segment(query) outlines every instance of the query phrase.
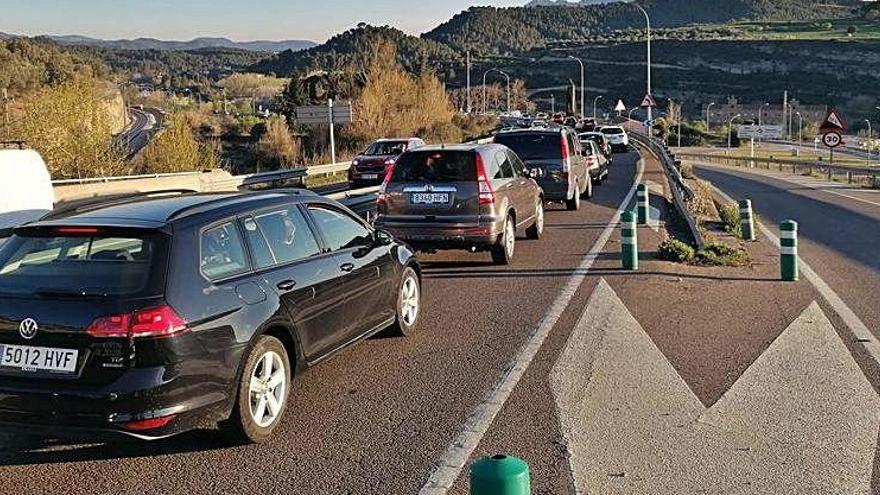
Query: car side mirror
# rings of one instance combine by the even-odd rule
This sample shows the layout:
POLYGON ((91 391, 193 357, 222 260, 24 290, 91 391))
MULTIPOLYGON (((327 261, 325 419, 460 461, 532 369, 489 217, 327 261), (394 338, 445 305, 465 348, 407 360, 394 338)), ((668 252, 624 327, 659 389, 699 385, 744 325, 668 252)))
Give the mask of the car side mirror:
POLYGON ((374 233, 374 240, 376 245, 381 246, 389 245, 393 242, 393 238, 388 232, 381 230, 376 230, 374 233))

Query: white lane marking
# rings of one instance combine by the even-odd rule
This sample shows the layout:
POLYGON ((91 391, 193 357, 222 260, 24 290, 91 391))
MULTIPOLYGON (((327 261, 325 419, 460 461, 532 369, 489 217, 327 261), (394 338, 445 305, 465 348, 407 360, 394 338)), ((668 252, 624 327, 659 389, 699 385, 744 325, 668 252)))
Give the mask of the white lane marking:
MULTIPOLYGON (((803 258, 799 256, 799 268, 801 273, 815 288, 843 321, 870 356, 880 365, 880 342, 854 312, 848 306, 843 300, 811 267, 803 258)), ((781 241, 770 229, 760 222, 756 221, 755 223, 761 231, 776 247, 781 249, 781 241)), ((725 201, 734 202, 732 198, 713 184, 713 188, 725 201)))
MULTIPOLYGON (((860 202, 875 206, 880 206, 880 203, 836 191, 823 184, 818 185, 814 182, 808 181, 798 181, 793 178, 775 174, 769 174, 759 170, 746 169, 742 171, 754 174, 772 178, 811 189, 819 192, 823 192, 854 200, 860 202)), ((699 166, 706 166, 711 168, 726 169, 730 169, 730 167, 712 164, 698 163, 699 166)), ((737 168, 732 170, 739 170, 737 168)))
POLYGON ((665 493, 684 494, 709 493, 743 494, 760 493, 866 493, 869 488, 880 419, 880 399, 815 301, 802 312, 711 407, 705 407, 603 278, 598 285, 549 377, 567 446, 576 493, 615 494, 665 493))
POLYGON ((562 291, 542 318, 537 328, 510 364, 506 372, 495 386, 470 414, 458 436, 449 446, 439 461, 438 465, 420 491, 420 495, 435 495, 446 494, 460 474, 472 454, 543 344, 551 331, 571 301, 598 257, 618 226, 622 213, 629 205, 633 199, 644 172, 644 161, 640 159, 637 166, 637 173, 630 190, 619 206, 613 217, 572 276, 568 280, 562 291))

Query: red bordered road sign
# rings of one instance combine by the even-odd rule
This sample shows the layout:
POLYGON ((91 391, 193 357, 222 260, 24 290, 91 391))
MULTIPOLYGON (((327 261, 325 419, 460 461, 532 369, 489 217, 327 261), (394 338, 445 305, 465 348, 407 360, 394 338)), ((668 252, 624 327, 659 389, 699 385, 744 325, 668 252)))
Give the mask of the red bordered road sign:
POLYGON ((640 106, 643 108, 657 108, 658 106, 656 100, 651 94, 647 94, 644 98, 640 106))
POLYGON ((820 132, 824 133, 835 132, 840 134, 844 134, 848 131, 846 121, 842 113, 835 108, 831 108, 828 113, 820 128, 820 132))
POLYGON ((843 144, 843 140, 841 134, 833 131, 825 133, 822 137, 822 141, 825 146, 829 148, 835 148, 840 146, 843 144))

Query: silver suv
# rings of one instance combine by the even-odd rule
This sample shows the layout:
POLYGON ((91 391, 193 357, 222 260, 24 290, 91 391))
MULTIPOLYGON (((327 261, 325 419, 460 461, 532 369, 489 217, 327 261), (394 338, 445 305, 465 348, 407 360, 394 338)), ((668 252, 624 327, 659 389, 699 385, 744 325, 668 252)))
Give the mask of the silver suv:
POLYGON ((418 250, 428 252, 446 249, 465 249, 473 251, 490 251, 495 264, 510 264, 514 256, 516 237, 521 232, 531 239, 540 239, 544 228, 544 193, 533 178, 540 171, 527 169, 513 151, 501 145, 485 144, 480 145, 429 146, 406 152, 401 156, 388 176, 378 199, 378 215, 374 225, 405 241, 418 250))

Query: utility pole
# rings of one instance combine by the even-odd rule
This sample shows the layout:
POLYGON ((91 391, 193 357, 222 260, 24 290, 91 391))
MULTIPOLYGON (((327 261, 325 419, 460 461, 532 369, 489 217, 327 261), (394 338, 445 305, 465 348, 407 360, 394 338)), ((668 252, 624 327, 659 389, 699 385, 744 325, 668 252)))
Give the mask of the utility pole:
POLYGON ((581 119, 585 119, 585 65, 581 59, 570 55, 567 57, 576 61, 579 63, 581 71, 580 73, 581 83, 581 95, 580 97, 581 101, 580 105, 581 105, 580 111, 581 119))
POLYGON ((336 157, 335 134, 334 126, 333 103, 333 99, 328 99, 329 121, 329 131, 331 151, 331 161, 334 165, 336 162, 336 157))
POLYGON ((604 97, 602 95, 595 97, 593 104, 593 119, 595 120, 597 117, 597 102, 604 97))
MULTIPOLYGON (((789 112, 788 103, 788 91, 786 90, 784 91, 783 106, 782 121, 783 129, 785 129, 786 120, 789 112)), ((793 136, 790 128, 788 128, 788 139, 790 142, 793 138, 793 136)))
POLYGON ((2 92, 2 96, 4 103, 4 113, 5 115, 4 120, 5 124, 4 126, 6 139, 8 140, 10 135, 10 128, 9 130, 10 123, 9 106, 8 89, 3 87, 2 92))
POLYGON ((682 104, 680 103, 678 104, 677 119, 677 147, 680 148, 681 146, 681 130, 682 108, 682 104))
POLYGON ((872 130, 871 121, 868 119, 864 119, 868 126, 868 138, 866 142, 866 146, 867 156, 866 162, 867 166, 871 166, 871 152, 872 130))
POLYGON ((556 99, 555 94, 551 93, 551 114, 555 114, 556 112, 556 99))
POLYGON ((796 155, 799 159, 801 150, 803 133, 803 119, 802 115, 799 111, 795 114, 798 116, 799 120, 798 141, 796 155))
POLYGON ((467 82, 466 97, 467 103, 466 107, 468 116, 472 113, 471 83, 471 57, 469 49, 467 52, 467 63, 466 61, 467 69, 467 82))
POLYGON ((716 103, 712 102, 707 105, 706 114, 706 133, 709 134, 710 132, 710 111, 711 107, 716 103))

